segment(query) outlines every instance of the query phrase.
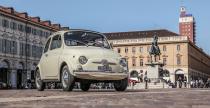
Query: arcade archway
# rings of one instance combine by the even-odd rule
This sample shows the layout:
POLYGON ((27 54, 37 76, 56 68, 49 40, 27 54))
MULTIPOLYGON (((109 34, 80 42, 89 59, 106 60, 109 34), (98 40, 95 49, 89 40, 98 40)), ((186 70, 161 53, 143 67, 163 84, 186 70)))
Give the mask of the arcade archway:
POLYGON ((22 89, 24 86, 23 80, 24 78, 24 64, 21 62, 18 63, 17 72, 17 89, 22 89))
POLYGON ((3 60, 0 64, 0 82, 5 83, 7 86, 9 82, 9 62, 7 60, 3 60))
POLYGON ((138 76, 138 72, 135 70, 134 70, 130 72, 130 77, 133 78, 137 78, 138 76))
POLYGON ((177 81, 180 77, 182 81, 184 78, 184 71, 181 69, 177 69, 175 72, 175 81, 177 81))

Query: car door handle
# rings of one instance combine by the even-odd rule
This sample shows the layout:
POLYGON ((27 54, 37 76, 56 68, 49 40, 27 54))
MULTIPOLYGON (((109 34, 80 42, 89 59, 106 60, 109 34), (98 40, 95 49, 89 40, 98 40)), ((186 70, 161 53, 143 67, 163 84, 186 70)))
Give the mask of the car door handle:
POLYGON ((48 54, 45 54, 45 57, 48 57, 48 54))

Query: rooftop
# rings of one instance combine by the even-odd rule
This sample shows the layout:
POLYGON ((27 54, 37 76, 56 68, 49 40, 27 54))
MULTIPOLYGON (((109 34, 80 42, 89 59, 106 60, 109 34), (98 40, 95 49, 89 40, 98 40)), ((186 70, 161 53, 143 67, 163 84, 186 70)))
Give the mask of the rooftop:
POLYGON ((47 28, 55 31, 65 28, 69 28, 67 27, 62 27, 60 26, 62 25, 53 23, 49 20, 41 20, 40 17, 36 16, 37 17, 28 16, 28 13, 26 12, 20 12, 14 11, 16 10, 12 7, 8 7, 0 6, 0 13, 15 19, 20 20, 24 22, 28 22, 34 24, 44 27, 48 27, 47 28))
POLYGON ((154 36, 155 35, 159 36, 157 37, 162 37, 175 36, 179 36, 178 34, 165 29, 161 29, 157 30, 152 30, 138 31, 134 31, 122 32, 118 32, 104 33, 109 40, 113 40, 128 39, 134 39, 145 38, 149 38, 154 36))

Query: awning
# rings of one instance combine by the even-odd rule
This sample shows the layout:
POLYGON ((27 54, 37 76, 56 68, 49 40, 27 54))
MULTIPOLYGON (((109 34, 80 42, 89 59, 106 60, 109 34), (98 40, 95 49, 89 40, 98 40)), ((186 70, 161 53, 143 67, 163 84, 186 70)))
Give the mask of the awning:
POLYGON ((177 70, 175 74, 184 74, 184 71, 180 70, 178 70, 178 72, 177 70))

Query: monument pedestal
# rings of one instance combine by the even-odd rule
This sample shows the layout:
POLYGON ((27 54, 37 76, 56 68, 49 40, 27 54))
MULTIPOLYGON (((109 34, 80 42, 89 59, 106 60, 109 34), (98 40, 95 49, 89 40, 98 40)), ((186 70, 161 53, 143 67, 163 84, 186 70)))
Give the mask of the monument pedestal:
POLYGON ((150 79, 151 82, 159 82, 160 74, 161 69, 162 71, 163 63, 157 62, 150 62, 152 63, 148 63, 144 64, 147 65, 147 78, 150 79))

